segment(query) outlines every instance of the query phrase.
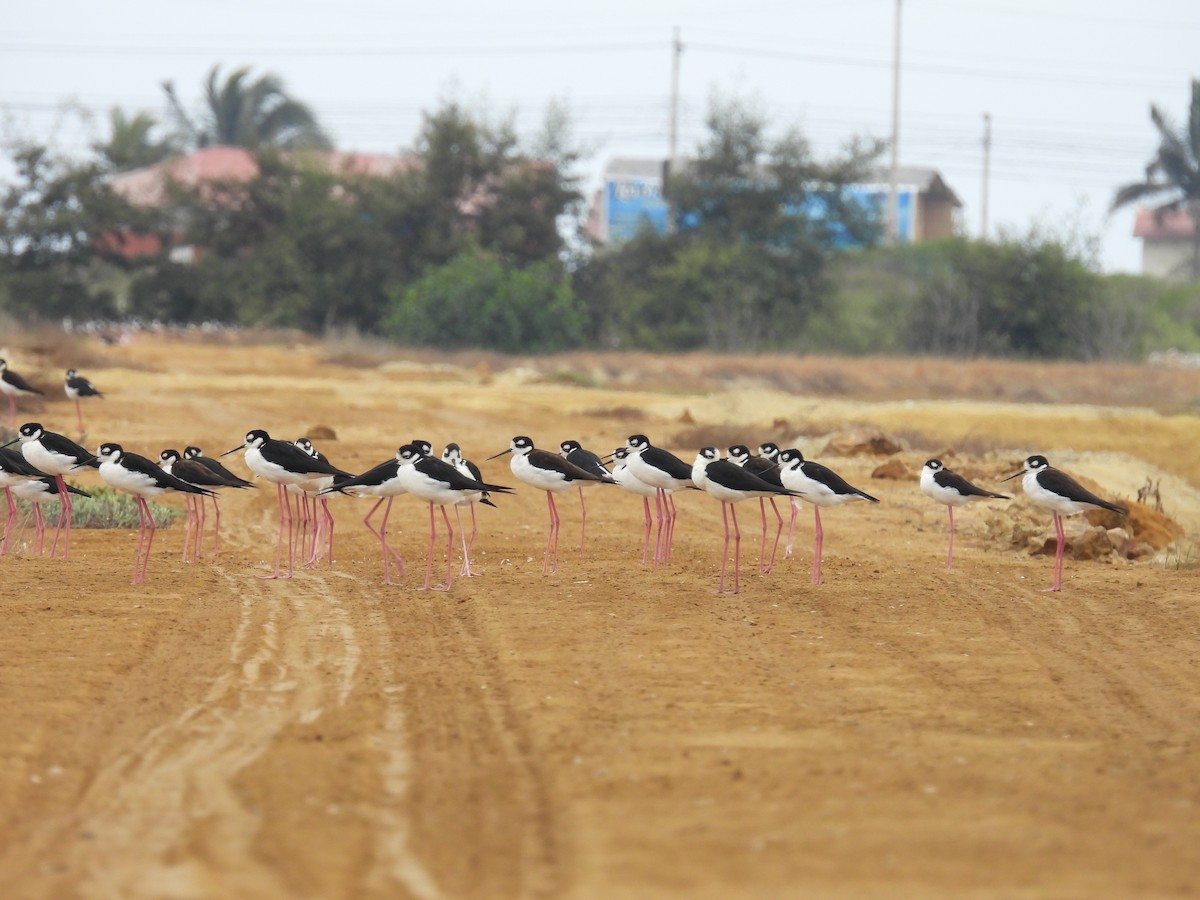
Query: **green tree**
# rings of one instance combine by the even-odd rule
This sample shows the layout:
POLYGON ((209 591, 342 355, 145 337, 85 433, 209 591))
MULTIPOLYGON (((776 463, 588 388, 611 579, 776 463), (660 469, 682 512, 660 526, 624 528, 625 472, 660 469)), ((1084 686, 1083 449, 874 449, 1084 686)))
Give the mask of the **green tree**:
POLYGON ((112 315, 116 308, 115 294, 107 285, 117 273, 138 264, 122 255, 125 234, 157 234, 161 226, 154 213, 133 208, 110 189, 99 162, 82 164, 56 158, 42 145, 17 146, 11 157, 15 172, 0 196, 0 306, 20 319, 44 319, 64 316, 91 317, 112 315))
POLYGON ((489 348, 507 352, 552 352, 579 346, 586 337, 586 316, 557 260, 545 260, 522 268, 506 263, 494 255, 472 248, 396 294, 385 328, 390 336, 405 344, 465 348, 489 348))
POLYGON ((1165 112, 1152 103, 1150 113, 1151 119, 1158 132, 1159 144, 1156 154, 1147 166, 1144 180, 1119 187, 1111 207, 1112 211, 1130 204, 1158 199, 1154 214, 1158 217, 1181 210, 1189 215, 1194 225, 1191 280, 1200 280, 1200 80, 1193 79, 1191 83, 1191 100, 1186 126, 1178 127, 1165 112))
POLYGON ((152 165, 179 153, 181 147, 174 136, 156 137, 155 132, 160 125, 153 115, 145 112, 136 113, 131 117, 118 107, 110 109, 110 131, 108 140, 91 145, 105 167, 118 172, 152 165))
POLYGON ((871 244, 880 233, 876 212, 848 194, 847 185, 860 180, 883 147, 877 142, 853 142, 831 161, 816 160, 807 141, 795 129, 771 140, 764 114, 743 102, 715 100, 708 118, 708 135, 689 164, 670 176, 666 186, 674 223, 673 234, 661 236, 646 232, 620 246, 600 251, 577 277, 578 290, 586 300, 597 330, 610 343, 659 349, 716 348, 733 351, 795 345, 808 320, 830 295, 827 268, 845 244, 871 244))
POLYGON ((214 145, 242 146, 251 149, 329 149, 332 145, 310 107, 289 95, 282 80, 277 75, 267 74, 252 80, 249 67, 239 67, 221 81, 219 65, 210 70, 204 85, 204 109, 198 117, 189 113, 178 96, 173 83, 168 80, 162 84, 179 129, 188 144, 195 147, 214 145))

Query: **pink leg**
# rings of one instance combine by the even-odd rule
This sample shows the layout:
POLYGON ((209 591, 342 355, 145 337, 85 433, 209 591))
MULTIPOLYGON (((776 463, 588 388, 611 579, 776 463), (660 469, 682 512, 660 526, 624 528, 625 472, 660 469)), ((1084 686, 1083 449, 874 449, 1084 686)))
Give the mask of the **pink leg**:
POLYGON ((54 475, 59 489, 60 514, 52 545, 51 558, 55 557, 60 531, 64 534, 64 553, 63 558, 67 559, 69 555, 69 544, 72 506, 70 502, 69 495, 63 476, 54 475))
POLYGON ((946 566, 948 569, 952 568, 953 562, 953 556, 955 529, 954 507, 949 505, 947 507, 949 515, 949 546, 946 566))
POLYGON ((84 434, 84 427, 81 410, 80 400, 76 398, 75 403, 77 414, 78 428, 81 438, 84 434))
POLYGON ((672 555, 673 539, 677 517, 677 512, 673 496, 670 492, 665 492, 665 499, 664 504, 667 512, 666 543, 666 550, 665 554, 664 565, 669 565, 672 555))
POLYGON ((10 536, 16 519, 17 509, 14 499, 11 492, 11 488, 6 487, 5 492, 8 508, 8 513, 5 524, 3 541, 0 545, 0 556, 7 555, 9 551, 9 546, 10 536))
POLYGON ((34 552, 36 556, 41 557, 44 552, 44 545, 45 525, 44 516, 40 504, 34 503, 33 508, 35 533, 34 552))
MULTIPOLYGON (((277 486, 277 497, 279 521, 279 526, 277 534, 277 544, 275 564, 273 574, 259 577, 270 579, 277 579, 281 577, 280 573, 283 545, 283 530, 286 524, 290 528, 290 514, 285 512, 285 502, 286 488, 280 482, 277 486)), ((289 553, 290 551, 290 532, 289 534, 289 553)))
MULTIPOLYGON (((197 541, 195 551, 194 560, 198 560, 203 554, 202 547, 203 539, 206 523, 206 517, 205 506, 206 496, 198 494, 194 498, 194 502, 198 517, 198 522, 197 541)), ((213 502, 215 503, 216 499, 214 495, 213 502)))
POLYGON ((185 496, 185 539, 182 554, 182 560, 187 564, 190 539, 195 528, 197 517, 194 506, 194 500, 192 495, 189 494, 185 496))
POLYGON ((216 558, 219 554, 219 541, 221 516, 218 497, 214 495, 211 500, 214 510, 215 519, 214 530, 214 548, 210 555, 216 558))
POLYGON ((560 520, 551 491, 546 491, 549 519, 549 527, 547 543, 544 553, 543 575, 557 572, 557 552, 558 532, 560 520))
POLYGON ((819 506, 814 505, 815 526, 814 545, 814 552, 812 566, 811 584, 821 584, 822 576, 823 532, 819 511, 819 506))
POLYGON ((766 498, 760 497, 761 530, 760 549, 760 555, 758 567, 758 572, 761 576, 766 573, 765 544, 766 540, 767 528, 766 518, 765 514, 766 498))
POLYGON ((725 574, 726 570, 730 535, 728 516, 728 505, 725 501, 721 501, 721 507, 724 530, 724 540, 717 595, 725 593, 725 574))
POLYGON ((778 509, 775 499, 771 497, 770 502, 777 519, 777 530, 773 546, 771 557, 766 570, 767 575, 772 572, 775 564, 777 551, 783 527, 783 518, 778 509))
POLYGON ((140 563, 145 540, 146 526, 144 509, 141 498, 135 496, 135 504, 137 508, 139 516, 139 543, 135 555, 135 560, 133 566, 133 577, 131 583, 135 585, 139 583, 140 563))
POLYGON ((330 564, 332 565, 334 561, 334 532, 335 522, 327 498, 321 496, 320 500, 321 508, 325 518, 324 520, 327 528, 327 557, 330 564))
POLYGON ((364 523, 367 527, 380 541, 384 572, 384 584, 393 584, 390 575, 390 560, 394 559, 397 563, 399 576, 403 577, 405 570, 404 562, 398 553, 388 544, 386 536, 386 526, 394 498, 390 497, 380 499, 364 518, 364 523), (380 528, 377 532, 371 525, 370 520, 380 505, 386 501, 386 505, 380 528))
POLYGON ((785 554, 784 558, 787 559, 791 557, 793 553, 793 541, 794 529, 800 507, 797 499, 793 496, 790 500, 791 514, 789 525, 789 534, 785 548, 785 554))
POLYGON ((1061 517, 1058 513, 1054 511, 1053 516, 1056 533, 1057 544, 1055 560, 1054 576, 1052 586, 1043 592, 1060 592, 1062 588, 1062 572, 1065 549, 1065 534, 1061 517))
POLYGON ((585 543, 586 521, 587 516, 586 503, 583 486, 578 486, 577 488, 579 495, 581 510, 581 540, 579 554, 581 559, 585 557, 585 543))
POLYGON ((734 587, 732 593, 738 593, 740 590, 740 528, 737 521, 736 514, 736 506, 730 503, 730 514, 733 522, 735 543, 734 548, 734 561, 735 565, 734 578, 734 587))
POLYGON ((447 530, 447 547, 446 551, 447 567, 447 576, 444 584, 435 589, 440 590, 449 591, 452 584, 452 562, 454 529, 451 525, 445 505, 441 505, 441 509, 443 520, 447 530))
POLYGON ((663 507, 663 499, 665 492, 661 489, 656 489, 655 498, 655 504, 656 526, 655 539, 656 547, 653 559, 655 565, 659 564, 663 557, 664 518, 663 507))
POLYGON ((142 560, 141 574, 138 578, 136 583, 140 584, 144 582, 149 558, 153 541, 156 531, 156 524, 147 502, 144 498, 139 498, 144 509, 148 528, 148 537, 144 554, 142 560))
POLYGON ((473 545, 477 535, 476 505, 473 501, 470 505, 472 528, 471 533, 465 544, 464 557, 465 577, 472 577, 477 576, 480 574, 472 569, 470 565, 470 554, 473 549, 473 545))
POLYGON ((646 565, 647 561, 648 547, 652 523, 652 516, 650 510, 648 497, 643 496, 644 512, 644 536, 643 547, 642 564, 646 565))

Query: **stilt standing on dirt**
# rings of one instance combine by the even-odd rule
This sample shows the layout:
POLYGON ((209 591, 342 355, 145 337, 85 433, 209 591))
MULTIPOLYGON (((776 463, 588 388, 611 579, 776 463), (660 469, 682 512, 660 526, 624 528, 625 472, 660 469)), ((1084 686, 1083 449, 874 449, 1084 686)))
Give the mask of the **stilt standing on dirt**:
POLYGON ((1056 592, 1062 591, 1062 571, 1065 548, 1065 536, 1061 518, 1064 515, 1075 515, 1090 509, 1104 509, 1125 515, 1129 512, 1126 507, 1105 500, 1092 493, 1063 471, 1050 466, 1046 458, 1041 455, 1034 455, 1027 458, 1022 469, 1003 480, 1007 481, 1022 476, 1022 486, 1025 493, 1035 505, 1052 511, 1057 541, 1053 585, 1045 591, 1056 592))
POLYGON ((990 499, 1009 499, 1008 496, 986 490, 975 485, 960 475, 944 467, 939 459, 930 459, 923 466, 920 477, 920 488, 930 498, 946 506, 949 514, 949 546, 946 567, 952 569, 955 532, 954 508, 966 505, 973 500, 990 499))

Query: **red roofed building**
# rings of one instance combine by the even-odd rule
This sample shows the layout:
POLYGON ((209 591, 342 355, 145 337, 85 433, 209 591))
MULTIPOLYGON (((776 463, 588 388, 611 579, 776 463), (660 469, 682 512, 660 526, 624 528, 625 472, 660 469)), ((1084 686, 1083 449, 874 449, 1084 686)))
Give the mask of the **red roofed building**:
POLYGON ((1159 215, 1151 208, 1138 208, 1136 215, 1133 235, 1142 239, 1142 274, 1178 281, 1193 281, 1197 237, 1195 220, 1185 211, 1181 210, 1159 215))
MULTIPOLYGON (((201 149, 185 156, 175 157, 153 165, 113 175, 109 183, 114 191, 136 206, 160 207, 169 201, 168 186, 173 183, 190 189, 208 183, 250 181, 259 175, 259 167, 252 152, 244 148, 229 146, 214 146, 201 149)), ((297 154, 325 165, 331 172, 383 178, 409 169, 420 163, 416 157, 314 150, 297 154)), ((105 241, 129 258, 156 254, 162 248, 156 237, 138 235, 107 236, 105 241)), ((178 247, 171 250, 175 261, 192 261, 196 255, 192 247, 178 247)))

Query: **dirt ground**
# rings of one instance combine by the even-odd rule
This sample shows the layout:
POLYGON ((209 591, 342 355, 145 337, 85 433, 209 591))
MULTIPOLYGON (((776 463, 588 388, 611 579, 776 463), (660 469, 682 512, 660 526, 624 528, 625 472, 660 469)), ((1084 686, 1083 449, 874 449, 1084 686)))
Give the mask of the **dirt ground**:
MULTIPOLYGON (((825 513, 825 584, 811 587, 812 510, 801 510, 793 557, 757 575, 758 509, 743 503, 742 593, 715 596, 722 536, 718 503, 698 493, 684 495, 672 566, 641 566, 642 503, 612 487, 589 490, 586 558, 579 558, 579 500, 564 493, 559 573, 541 575, 547 503, 528 487, 479 512, 478 578, 456 579, 449 593, 422 593, 429 511, 407 497, 397 500, 389 529, 409 568, 401 586, 384 586, 377 544, 361 523, 370 501, 337 498, 336 562, 271 582, 276 507, 273 489, 224 493, 221 556, 184 565, 181 525, 159 531, 144 586, 130 587, 134 532, 77 530, 70 561, 31 558, 23 547, 0 562, 6 589, 0 608, 0 890, 5 898, 985 898, 1194 897, 1200 889, 1200 530, 1200 374, 1072 368, 1072 377, 1124 399, 1130 379, 1170 377, 1175 398, 1139 406, 1044 402, 1055 380, 1029 369, 1029 391, 945 400, 913 388, 907 398, 852 386, 877 363, 823 361, 830 391, 756 378, 749 367, 728 381, 662 369, 654 387, 522 365, 333 364, 319 345, 222 347, 144 337, 124 347, 92 347, 88 374, 109 396, 86 407, 89 448, 111 439, 146 455, 195 442, 216 456, 256 426, 290 439, 328 425, 337 438, 315 441, 338 466, 361 472, 412 438, 459 442, 493 482, 515 484, 504 460, 482 463, 522 432, 550 449, 567 436, 606 452, 637 430, 692 460, 679 436, 740 435, 747 444, 792 433, 800 445, 882 500, 825 513), (946 517, 908 478, 871 478, 882 457, 824 455, 830 435, 870 427, 905 441, 900 458, 912 474, 934 452, 993 481, 1034 451, 1124 500, 1157 479, 1165 510, 1188 534, 1151 558, 1067 560, 1062 594, 1047 594, 1053 559, 1003 540, 1009 509, 1050 530, 1019 498, 961 512, 954 569, 945 569, 946 517)), ((74 408, 53 395, 20 415, 74 436, 74 408)), ((927 363, 933 381, 988 384, 985 364, 927 363)), ((1007 392, 1021 367, 1002 370, 1007 392)))

